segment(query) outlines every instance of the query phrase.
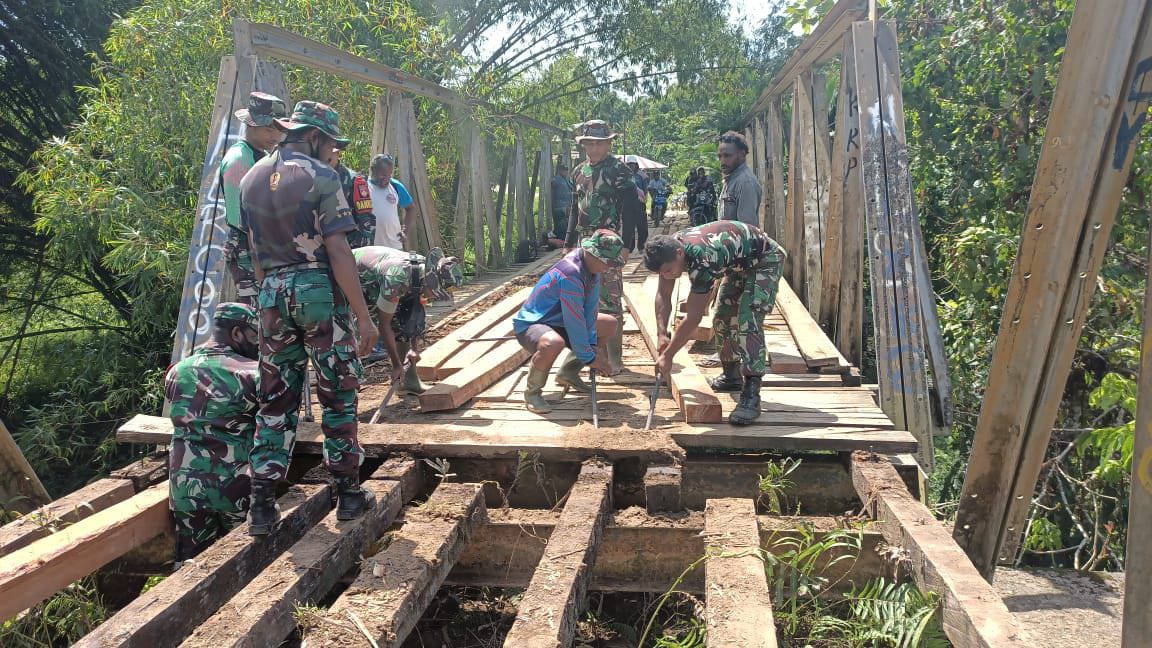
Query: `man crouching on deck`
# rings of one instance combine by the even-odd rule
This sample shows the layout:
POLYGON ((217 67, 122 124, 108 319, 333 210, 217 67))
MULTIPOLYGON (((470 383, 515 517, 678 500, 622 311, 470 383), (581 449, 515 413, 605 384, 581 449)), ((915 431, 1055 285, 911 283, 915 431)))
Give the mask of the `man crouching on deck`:
POLYGON ((527 410, 537 413, 548 413, 553 409, 543 397, 542 392, 552 365, 564 347, 571 349, 571 355, 563 364, 556 378, 557 384, 581 392, 591 392, 591 387, 580 378, 579 373, 584 365, 608 374, 610 367, 606 353, 596 345, 599 339, 609 339, 616 332, 617 322, 612 314, 598 314, 599 292, 599 275, 609 269, 623 267, 628 257, 621 238, 610 230, 600 229, 584 240, 580 247, 569 253, 540 278, 528 299, 513 320, 514 332, 521 345, 533 353, 524 397, 527 410))
POLYGON ((680 231, 675 234, 654 236, 646 243, 644 263, 647 269, 660 275, 655 311, 659 333, 657 375, 668 379, 673 356, 690 340, 708 305, 710 294, 715 282, 722 277, 714 319, 714 329, 722 344, 720 351, 723 374, 709 383, 715 391, 741 391, 739 403, 728 419, 732 424, 747 425, 758 419, 761 413, 759 392, 766 367, 763 321, 774 305, 785 254, 782 248, 757 227, 734 221, 718 221, 680 231), (668 328, 672 310, 671 298, 675 282, 686 269, 690 280, 690 290, 683 322, 670 338, 668 328))

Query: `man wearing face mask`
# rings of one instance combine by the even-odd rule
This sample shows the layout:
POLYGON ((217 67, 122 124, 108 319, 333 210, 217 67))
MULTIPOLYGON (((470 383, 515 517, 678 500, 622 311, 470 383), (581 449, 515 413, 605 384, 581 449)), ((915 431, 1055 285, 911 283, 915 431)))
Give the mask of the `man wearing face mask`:
POLYGON ((258 361, 257 313, 248 305, 231 302, 217 304, 213 322, 213 336, 209 342, 169 369, 165 379, 165 393, 171 404, 170 416, 174 425, 170 456, 170 506, 175 520, 178 561, 191 559, 243 521, 248 509, 251 486, 248 471, 257 411, 258 361))

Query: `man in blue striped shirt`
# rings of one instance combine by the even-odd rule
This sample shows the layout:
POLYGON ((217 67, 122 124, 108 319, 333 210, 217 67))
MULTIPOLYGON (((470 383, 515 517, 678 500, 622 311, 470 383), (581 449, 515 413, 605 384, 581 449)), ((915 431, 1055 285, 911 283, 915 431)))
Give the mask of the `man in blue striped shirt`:
POLYGON ((620 237, 610 230, 600 229, 584 240, 580 247, 569 253, 540 278, 528 299, 513 320, 514 331, 521 345, 533 353, 525 394, 526 409, 538 413, 548 413, 553 409, 541 395, 553 363, 566 346, 572 352, 557 374, 557 384, 582 392, 591 392, 591 387, 580 378, 579 372, 586 365, 605 373, 609 372, 610 366, 604 350, 597 347, 597 340, 610 338, 616 332, 617 322, 612 314, 599 314, 599 275, 608 269, 621 267, 627 262, 627 253, 620 237))

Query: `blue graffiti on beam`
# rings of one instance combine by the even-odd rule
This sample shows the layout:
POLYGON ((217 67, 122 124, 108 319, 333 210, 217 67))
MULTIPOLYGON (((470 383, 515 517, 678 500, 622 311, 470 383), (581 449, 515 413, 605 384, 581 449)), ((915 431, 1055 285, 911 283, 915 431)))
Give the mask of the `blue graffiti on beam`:
POLYGON ((1113 170, 1121 170, 1127 160, 1131 144, 1147 120, 1148 114, 1148 103, 1152 96, 1152 92, 1143 89, 1145 78, 1152 69, 1152 57, 1141 60, 1136 66, 1126 102, 1133 104, 1133 121, 1129 120, 1128 106, 1124 107, 1115 137, 1115 145, 1112 163, 1113 170))
POLYGON ((182 295, 172 357, 173 363, 187 356, 208 333, 212 315, 223 287, 225 268, 223 247, 227 240, 227 227, 223 212, 223 198, 221 180, 218 165, 225 151, 242 136, 243 126, 238 130, 229 129, 229 116, 219 129, 219 134, 208 158, 217 169, 212 176, 212 183, 200 205, 189 248, 189 259, 182 295))

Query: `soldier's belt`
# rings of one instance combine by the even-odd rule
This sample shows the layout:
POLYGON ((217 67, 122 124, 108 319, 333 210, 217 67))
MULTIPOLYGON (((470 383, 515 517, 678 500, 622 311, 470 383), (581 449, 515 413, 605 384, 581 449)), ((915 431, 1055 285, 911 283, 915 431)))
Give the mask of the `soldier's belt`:
POLYGON ((330 265, 326 262, 304 262, 306 263, 301 263, 278 266, 265 270, 269 273, 280 273, 310 269, 328 269, 330 265))

